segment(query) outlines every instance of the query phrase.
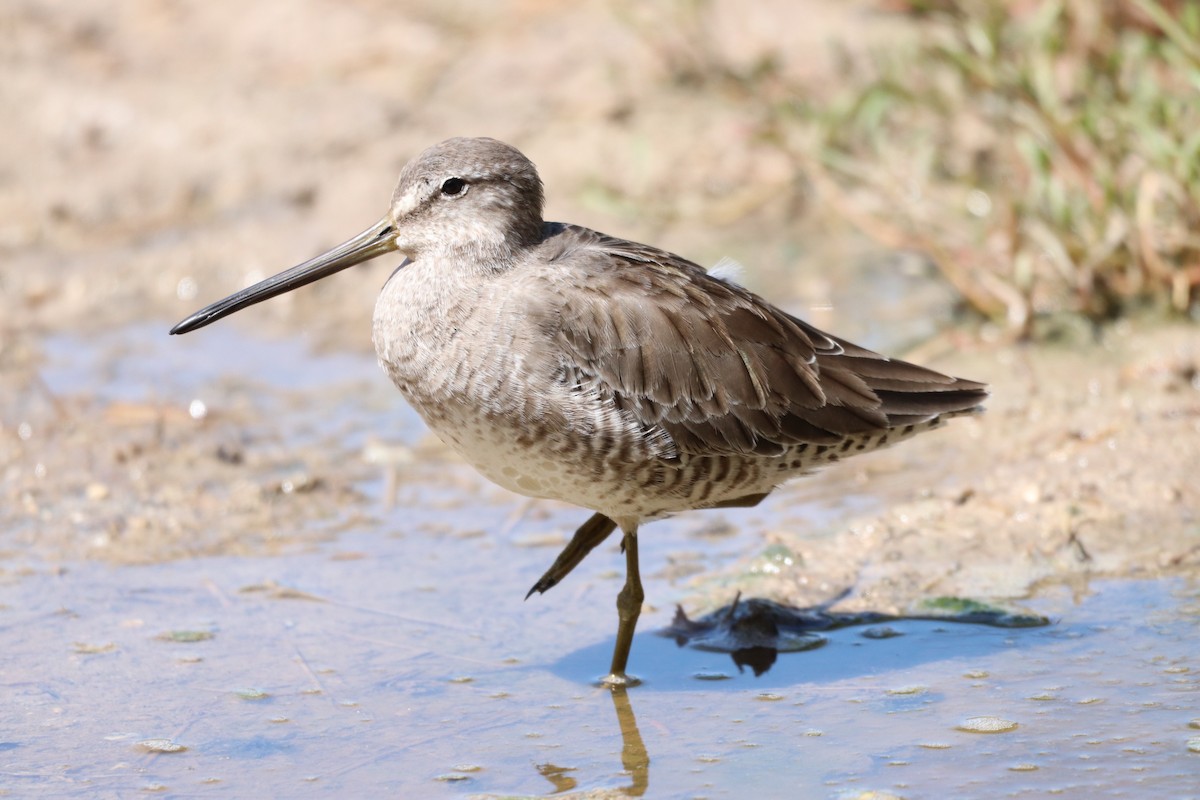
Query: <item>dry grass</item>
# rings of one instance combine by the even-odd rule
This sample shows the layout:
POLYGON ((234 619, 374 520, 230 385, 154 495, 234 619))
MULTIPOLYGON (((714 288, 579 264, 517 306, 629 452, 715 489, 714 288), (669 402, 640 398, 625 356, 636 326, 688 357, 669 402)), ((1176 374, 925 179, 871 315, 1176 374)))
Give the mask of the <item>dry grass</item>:
POLYGON ((890 244, 925 250, 972 307, 991 317, 1003 317, 1011 330, 1028 336, 1039 317, 1069 310, 1101 323, 1140 305, 1195 314, 1200 282, 1200 6, 1186 3, 1170 9, 1151 0, 1108 2, 1058 0, 1024 7, 995 0, 970 0, 930 9, 914 49, 884 54, 855 70, 854 86, 836 104, 808 117, 819 129, 814 163, 842 208, 867 231, 890 244))
POLYGON ((691 0, 678 5, 680 21, 659 45, 674 81, 682 87, 702 87, 742 106, 764 142, 788 152, 799 171, 849 220, 888 246, 924 251, 969 306, 1021 337, 1037 336, 1049 329, 1043 322, 1071 314, 1098 324, 1146 308, 1166 314, 1200 316, 1200 2, 1160 0, 891 0, 877 4, 884 13, 904 13, 916 31, 867 56, 844 54, 842 79, 832 92, 784 78, 773 52, 738 68, 722 58, 718 34, 706 20, 709 2, 691 0))

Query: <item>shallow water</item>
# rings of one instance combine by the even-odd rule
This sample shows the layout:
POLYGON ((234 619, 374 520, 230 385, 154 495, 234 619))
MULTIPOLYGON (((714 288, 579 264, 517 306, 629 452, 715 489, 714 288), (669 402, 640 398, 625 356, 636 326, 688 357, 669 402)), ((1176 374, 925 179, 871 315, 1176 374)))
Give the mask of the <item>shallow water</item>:
MULTIPOLYGON (((675 601, 690 596, 689 574, 714 574, 764 549, 757 524, 770 508, 724 513, 725 533, 709 536, 699 514, 658 523, 644 531, 642 557, 648 601, 630 666, 645 684, 617 695, 594 686, 611 653, 622 562, 614 541, 598 549, 575 573, 545 596, 521 600, 585 512, 552 503, 529 504, 485 484, 460 462, 421 450, 426 435, 366 355, 312 355, 302 343, 246 339, 235 325, 176 340, 147 325, 87 341, 65 336, 48 340, 42 379, 59 398, 88 393, 97 403, 154 402, 184 410, 201 398, 211 418, 241 422, 248 437, 280 434, 302 463, 309 451, 331 452, 360 493, 317 537, 306 535, 306 521, 279 510, 278 549, 135 565, 60 558, 72 527, 45 525, 35 544, 17 555, 1 531, 0 670, 9 713, 0 716, 0 790, 15 796, 126 796, 136 790, 172 794, 401 796, 534 795, 593 790, 654 797, 842 797, 874 790, 914 797, 1077 796, 1196 796, 1200 762, 1200 702, 1195 642, 1200 631, 1200 586, 1188 581, 1115 581, 1045 589, 1024 605, 1056 620, 1049 628, 1016 630, 910 621, 889 623, 901 635, 878 640, 855 628, 832 632, 820 650, 784 655, 762 676, 738 669, 728 655, 681 648, 654 632, 669 623, 675 601), (380 468, 362 463, 362 447, 383 430, 401 451, 394 507, 386 508, 380 468)), ((225 465, 208 477, 216 483, 242 479, 250 466, 225 465)), ((817 519, 838 509, 815 504, 800 515, 817 519)), ((214 436, 214 429, 198 423, 192 436, 214 436)), ((871 502, 853 494, 841 504, 871 502)))
MULTIPOLYGON (((304 796, 336 791, 350 795, 440 796, 473 793, 548 795, 558 788, 609 789, 658 797, 837 796, 844 790, 888 790, 904 796, 994 797, 1062 791, 1074 796, 1187 796, 1195 791, 1198 754, 1187 751, 1200 723, 1194 643, 1200 627, 1200 587, 1179 583, 1114 582, 1096 585, 1081 603, 1056 595, 1031 604, 1059 619, 1050 629, 1009 630, 922 622, 893 623, 899 637, 875 641, 852 629, 835 632, 822 650, 782 656, 761 678, 736 669, 728 656, 682 648, 651 632, 667 622, 665 610, 648 614, 635 643, 634 664, 645 684, 618 698, 592 684, 611 647, 615 581, 584 568, 559 596, 521 603, 522 590, 540 567, 539 553, 450 536, 425 538, 429 549, 405 535, 354 534, 305 554, 274 558, 200 559, 142 568, 76 564, 59 574, 38 572, 2 587, 8 713, 0 724, 0 787, 17 795, 87 796, 160 788, 171 793, 304 796), (999 717, 1016 725, 1009 733, 981 734, 958 729, 973 717, 999 717), (150 753, 142 743, 159 738, 183 745, 184 752, 150 753)), ((671 593, 659 580, 648 581, 650 597, 671 593)))

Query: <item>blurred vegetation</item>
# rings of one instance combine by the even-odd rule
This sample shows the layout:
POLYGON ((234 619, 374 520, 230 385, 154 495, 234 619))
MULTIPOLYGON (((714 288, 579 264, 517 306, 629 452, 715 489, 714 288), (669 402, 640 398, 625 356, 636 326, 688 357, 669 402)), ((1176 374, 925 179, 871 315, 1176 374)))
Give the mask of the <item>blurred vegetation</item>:
POLYGON ((783 77, 774 53, 736 67, 722 57, 706 0, 683 0, 670 40, 657 42, 671 75, 682 86, 718 88, 744 106, 762 141, 785 150, 827 203, 881 243, 925 252, 973 310, 1003 323, 1014 336, 1038 336, 1041 321, 1072 313, 1099 324, 1139 308, 1200 317, 1200 3, 1193 0, 879 0, 875 6, 911 21, 914 28, 866 56, 840 53, 841 79, 835 87, 804 87, 783 77))

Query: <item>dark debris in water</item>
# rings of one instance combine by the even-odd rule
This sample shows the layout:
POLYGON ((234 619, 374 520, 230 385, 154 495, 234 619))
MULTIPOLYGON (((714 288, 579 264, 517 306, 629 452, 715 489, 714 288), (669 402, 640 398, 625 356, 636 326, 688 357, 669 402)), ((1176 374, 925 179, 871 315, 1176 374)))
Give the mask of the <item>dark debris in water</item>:
MULTIPOLYGON (((949 597, 933 598, 922 603, 917 614, 897 615, 874 612, 838 612, 828 610, 829 604, 800 609, 762 598, 742 599, 739 592, 732 603, 694 620, 678 606, 673 622, 659 634, 674 639, 679 646, 690 646, 701 650, 730 653, 738 667, 750 666, 759 676, 773 665, 779 652, 797 652, 819 648, 828 641, 820 633, 860 625, 877 625, 906 620, 937 621, 985 625, 1004 628, 1040 627, 1049 624, 1047 617, 1026 613, 1018 613, 970 599, 949 597)), ((901 635, 887 626, 875 630, 901 635)), ((866 638, 889 638, 877 633, 866 638)))

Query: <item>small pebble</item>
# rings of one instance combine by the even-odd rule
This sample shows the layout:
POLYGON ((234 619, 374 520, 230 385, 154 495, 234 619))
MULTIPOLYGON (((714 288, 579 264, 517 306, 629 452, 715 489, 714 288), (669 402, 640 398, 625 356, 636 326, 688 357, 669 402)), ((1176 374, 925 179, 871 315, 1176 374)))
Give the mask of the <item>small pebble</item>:
POLYGON ((960 731, 976 733, 999 733, 1013 731, 1019 726, 1016 722, 993 716, 976 716, 968 718, 955 727, 960 731))

